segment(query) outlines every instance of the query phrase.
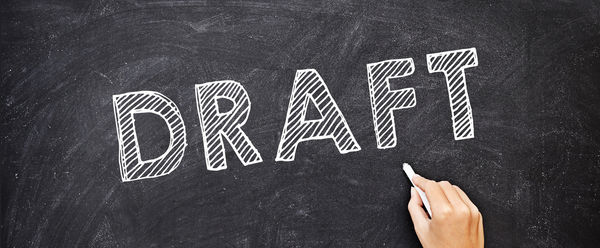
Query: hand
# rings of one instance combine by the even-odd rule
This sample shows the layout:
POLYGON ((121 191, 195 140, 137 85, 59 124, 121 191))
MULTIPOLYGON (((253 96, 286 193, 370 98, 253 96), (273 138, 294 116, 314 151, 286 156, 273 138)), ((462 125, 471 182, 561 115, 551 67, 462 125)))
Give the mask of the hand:
POLYGON ((411 187, 411 198, 408 205, 408 209, 412 218, 416 233, 420 241, 424 248, 480 248, 484 247, 484 241, 482 217, 477 207, 473 204, 465 193, 460 188, 445 181, 437 182, 426 179, 418 175, 414 175, 413 180, 414 184, 425 192, 426 196, 429 201, 432 213, 431 220, 422 208, 423 204, 415 188, 411 187))

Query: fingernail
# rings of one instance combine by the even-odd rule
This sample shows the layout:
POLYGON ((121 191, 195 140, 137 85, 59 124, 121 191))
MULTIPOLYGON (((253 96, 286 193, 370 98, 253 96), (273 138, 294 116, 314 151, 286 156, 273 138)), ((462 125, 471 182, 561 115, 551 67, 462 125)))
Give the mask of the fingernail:
POLYGON ((414 197, 415 195, 415 188, 411 186, 411 197, 414 197))

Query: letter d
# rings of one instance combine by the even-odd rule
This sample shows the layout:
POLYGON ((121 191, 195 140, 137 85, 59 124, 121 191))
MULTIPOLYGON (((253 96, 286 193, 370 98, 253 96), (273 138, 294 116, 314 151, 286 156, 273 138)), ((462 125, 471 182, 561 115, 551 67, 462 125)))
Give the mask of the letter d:
POLYGON ((119 144, 119 160, 121 177, 123 182, 152 178, 167 175, 177 168, 183 157, 184 152, 186 145, 186 138, 185 127, 180 113, 175 103, 163 95, 157 92, 147 91, 137 91, 117 95, 113 95, 113 104, 119 144), (167 151, 157 158, 144 161, 142 161, 134 124, 135 120, 134 115, 138 113, 150 113, 155 114, 164 119, 169 129, 170 135, 170 142, 167 151))

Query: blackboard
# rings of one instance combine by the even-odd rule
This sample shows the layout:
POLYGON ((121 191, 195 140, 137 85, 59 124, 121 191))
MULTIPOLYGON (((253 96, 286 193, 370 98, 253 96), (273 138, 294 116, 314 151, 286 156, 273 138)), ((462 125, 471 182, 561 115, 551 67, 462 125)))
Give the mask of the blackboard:
MULTIPOLYGON (((350 1, 237 2, 108 0, 104 1, 42 0, 19 1, 5 0, 1 7, 1 142, 2 146, 1 247, 420 247, 407 210, 410 183, 402 172, 402 163, 410 163, 418 173, 435 180, 448 180, 464 189, 483 214, 486 247, 595 247, 600 241, 600 6, 596 1, 350 1), (113 96, 142 91, 158 92, 177 106, 185 129, 186 147, 180 162, 168 175, 123 182, 120 164, 120 148, 113 96), (332 138, 299 141, 293 161, 276 160, 297 72, 304 70, 317 71, 361 150, 340 153, 332 138), (242 86, 252 104, 242 129, 261 156, 261 162, 244 165, 230 143, 224 142, 226 169, 208 170, 195 85, 230 80, 242 86), (414 69, 412 75, 388 80, 391 90, 414 88, 414 107, 392 111, 397 144, 379 150, 371 104, 367 65, 383 61, 411 58, 414 69), (444 73, 429 73, 429 54, 475 48, 478 65, 464 69, 472 119, 473 136, 461 140, 454 136, 451 106, 444 73)), ((171 145, 168 124, 155 113, 137 113, 134 120, 141 159, 148 160, 161 156, 171 145)), ((308 105, 304 119, 316 121, 323 117, 314 103, 308 105)), ((226 99, 216 106, 224 113, 234 105, 226 99)))

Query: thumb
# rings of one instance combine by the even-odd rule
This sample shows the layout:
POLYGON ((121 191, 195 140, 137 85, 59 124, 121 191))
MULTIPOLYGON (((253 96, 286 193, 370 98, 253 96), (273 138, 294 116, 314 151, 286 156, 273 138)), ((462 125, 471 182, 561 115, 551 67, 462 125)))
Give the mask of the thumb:
POLYGON ((422 201, 415 188, 411 186, 411 198, 408 204, 408 209, 416 231, 419 233, 419 230, 422 230, 426 228, 430 220, 427 214, 424 210, 422 201))

